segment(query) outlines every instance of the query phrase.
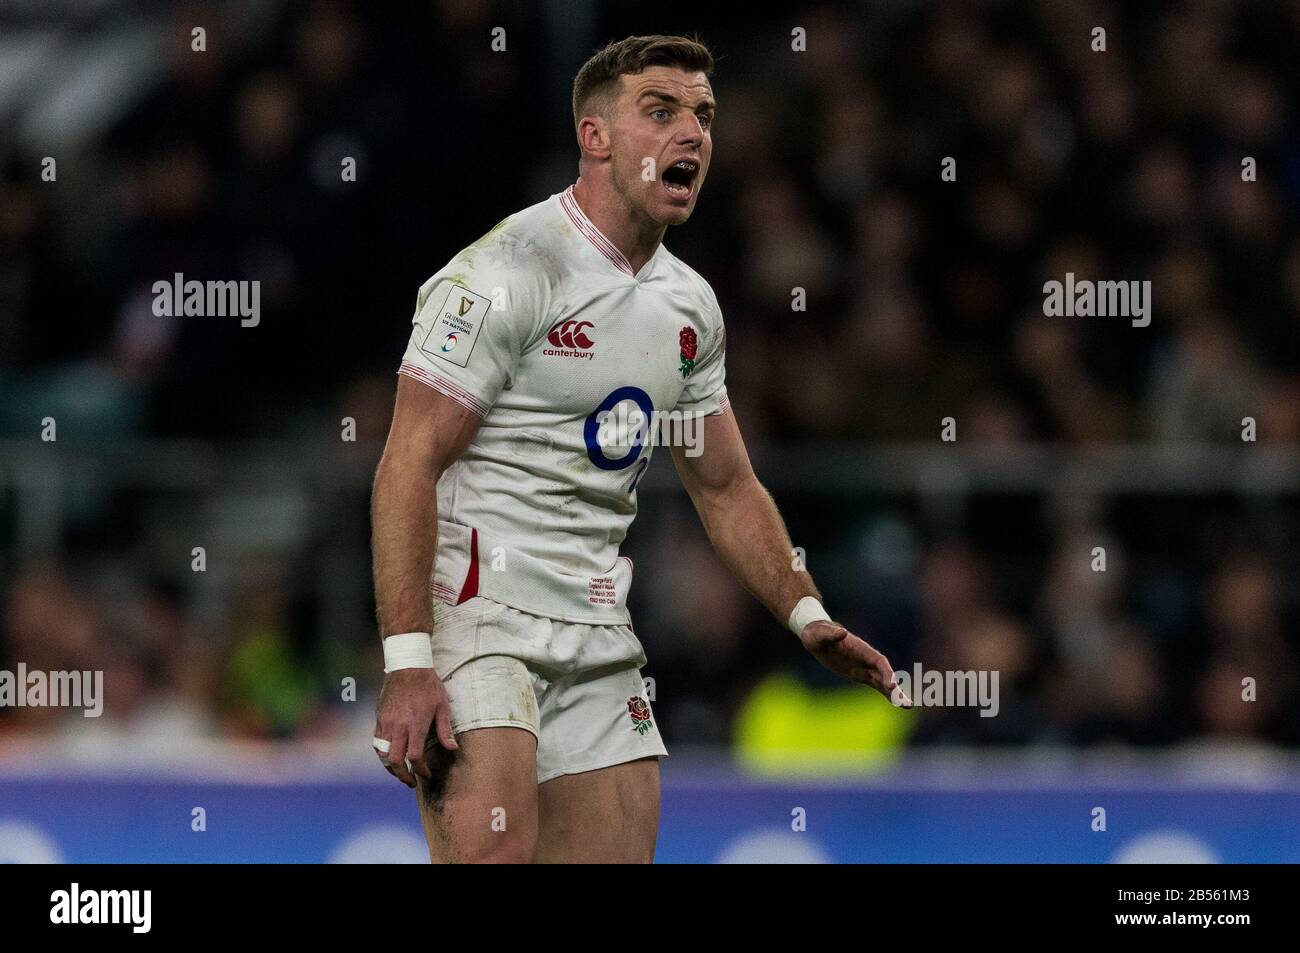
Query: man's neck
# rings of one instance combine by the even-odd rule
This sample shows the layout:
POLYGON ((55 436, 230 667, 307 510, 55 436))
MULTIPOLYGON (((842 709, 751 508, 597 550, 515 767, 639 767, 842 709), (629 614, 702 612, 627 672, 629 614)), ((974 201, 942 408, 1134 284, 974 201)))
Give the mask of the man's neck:
POLYGON ((598 190, 580 176, 573 188, 573 195, 581 210, 598 230, 615 245, 628 261, 634 274, 638 274, 658 248, 666 231, 666 226, 639 219, 608 189, 598 190))

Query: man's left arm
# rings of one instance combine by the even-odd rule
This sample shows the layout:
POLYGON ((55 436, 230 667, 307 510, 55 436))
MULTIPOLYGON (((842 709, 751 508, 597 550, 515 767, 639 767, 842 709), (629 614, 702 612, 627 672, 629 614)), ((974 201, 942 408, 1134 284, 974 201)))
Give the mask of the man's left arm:
POLYGON ((797 567, 789 534, 773 499, 755 475, 734 415, 729 407, 722 413, 699 417, 698 456, 689 456, 683 446, 671 446, 677 471, 698 512, 712 546, 735 576, 784 626, 799 627, 799 621, 790 618, 798 605, 801 616, 812 615, 797 633, 803 645, 829 669, 846 678, 872 686, 898 704, 910 707, 911 701, 895 689, 893 670, 885 656, 832 620, 820 609, 820 594, 807 570, 797 567), (800 601, 809 596, 816 604, 800 601))

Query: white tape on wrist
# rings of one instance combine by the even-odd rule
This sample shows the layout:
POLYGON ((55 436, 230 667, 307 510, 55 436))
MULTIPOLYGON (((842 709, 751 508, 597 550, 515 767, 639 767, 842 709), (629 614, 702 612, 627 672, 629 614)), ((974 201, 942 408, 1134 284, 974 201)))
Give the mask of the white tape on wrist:
POLYGON ((815 621, 831 621, 830 617, 820 602, 814 596, 805 596, 799 600, 791 612, 788 622, 788 626, 794 634, 799 635, 808 624, 815 621))
POLYGON ((384 667, 385 674, 404 669, 415 668, 434 668, 430 634, 423 632, 408 633, 389 635, 383 639, 384 667))

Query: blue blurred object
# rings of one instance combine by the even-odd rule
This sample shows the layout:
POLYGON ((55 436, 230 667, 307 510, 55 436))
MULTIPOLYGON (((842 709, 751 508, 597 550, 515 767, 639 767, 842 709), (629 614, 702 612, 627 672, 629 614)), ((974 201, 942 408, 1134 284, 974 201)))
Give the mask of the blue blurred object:
MULTIPOLYGON (((1156 862, 1294 863, 1300 860, 1300 770, 1274 774, 1266 785, 1192 781, 1164 773, 1111 773, 1108 785, 1095 773, 1061 773, 1048 780, 1030 771, 1009 771, 959 784, 934 778, 822 782, 757 781, 717 768, 665 765, 659 863, 766 862, 1044 862, 1055 863, 1156 862), (1106 811, 1106 831, 1092 830, 1097 807, 1106 811), (801 816, 807 829, 793 831, 801 816)), ((352 770, 350 779, 241 783, 137 777, 0 776, 0 862, 425 862, 426 856, 412 793, 383 776, 371 779, 352 770), (192 831, 195 808, 203 808, 206 831, 192 831)))

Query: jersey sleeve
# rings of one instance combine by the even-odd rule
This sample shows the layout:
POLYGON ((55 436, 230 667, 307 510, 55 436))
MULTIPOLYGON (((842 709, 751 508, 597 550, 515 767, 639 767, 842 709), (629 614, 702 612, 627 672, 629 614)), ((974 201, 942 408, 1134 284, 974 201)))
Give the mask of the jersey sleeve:
POLYGON ((464 253, 422 286, 417 297, 412 333, 398 371, 431 387, 485 417, 503 389, 511 386, 524 346, 543 316, 544 303, 523 267, 504 268, 482 249, 470 259, 464 253))
POLYGON ((700 355, 688 378, 675 410, 685 413, 716 415, 723 413, 729 405, 725 384, 725 330, 720 309, 710 290, 708 320, 705 340, 700 343, 700 355))

